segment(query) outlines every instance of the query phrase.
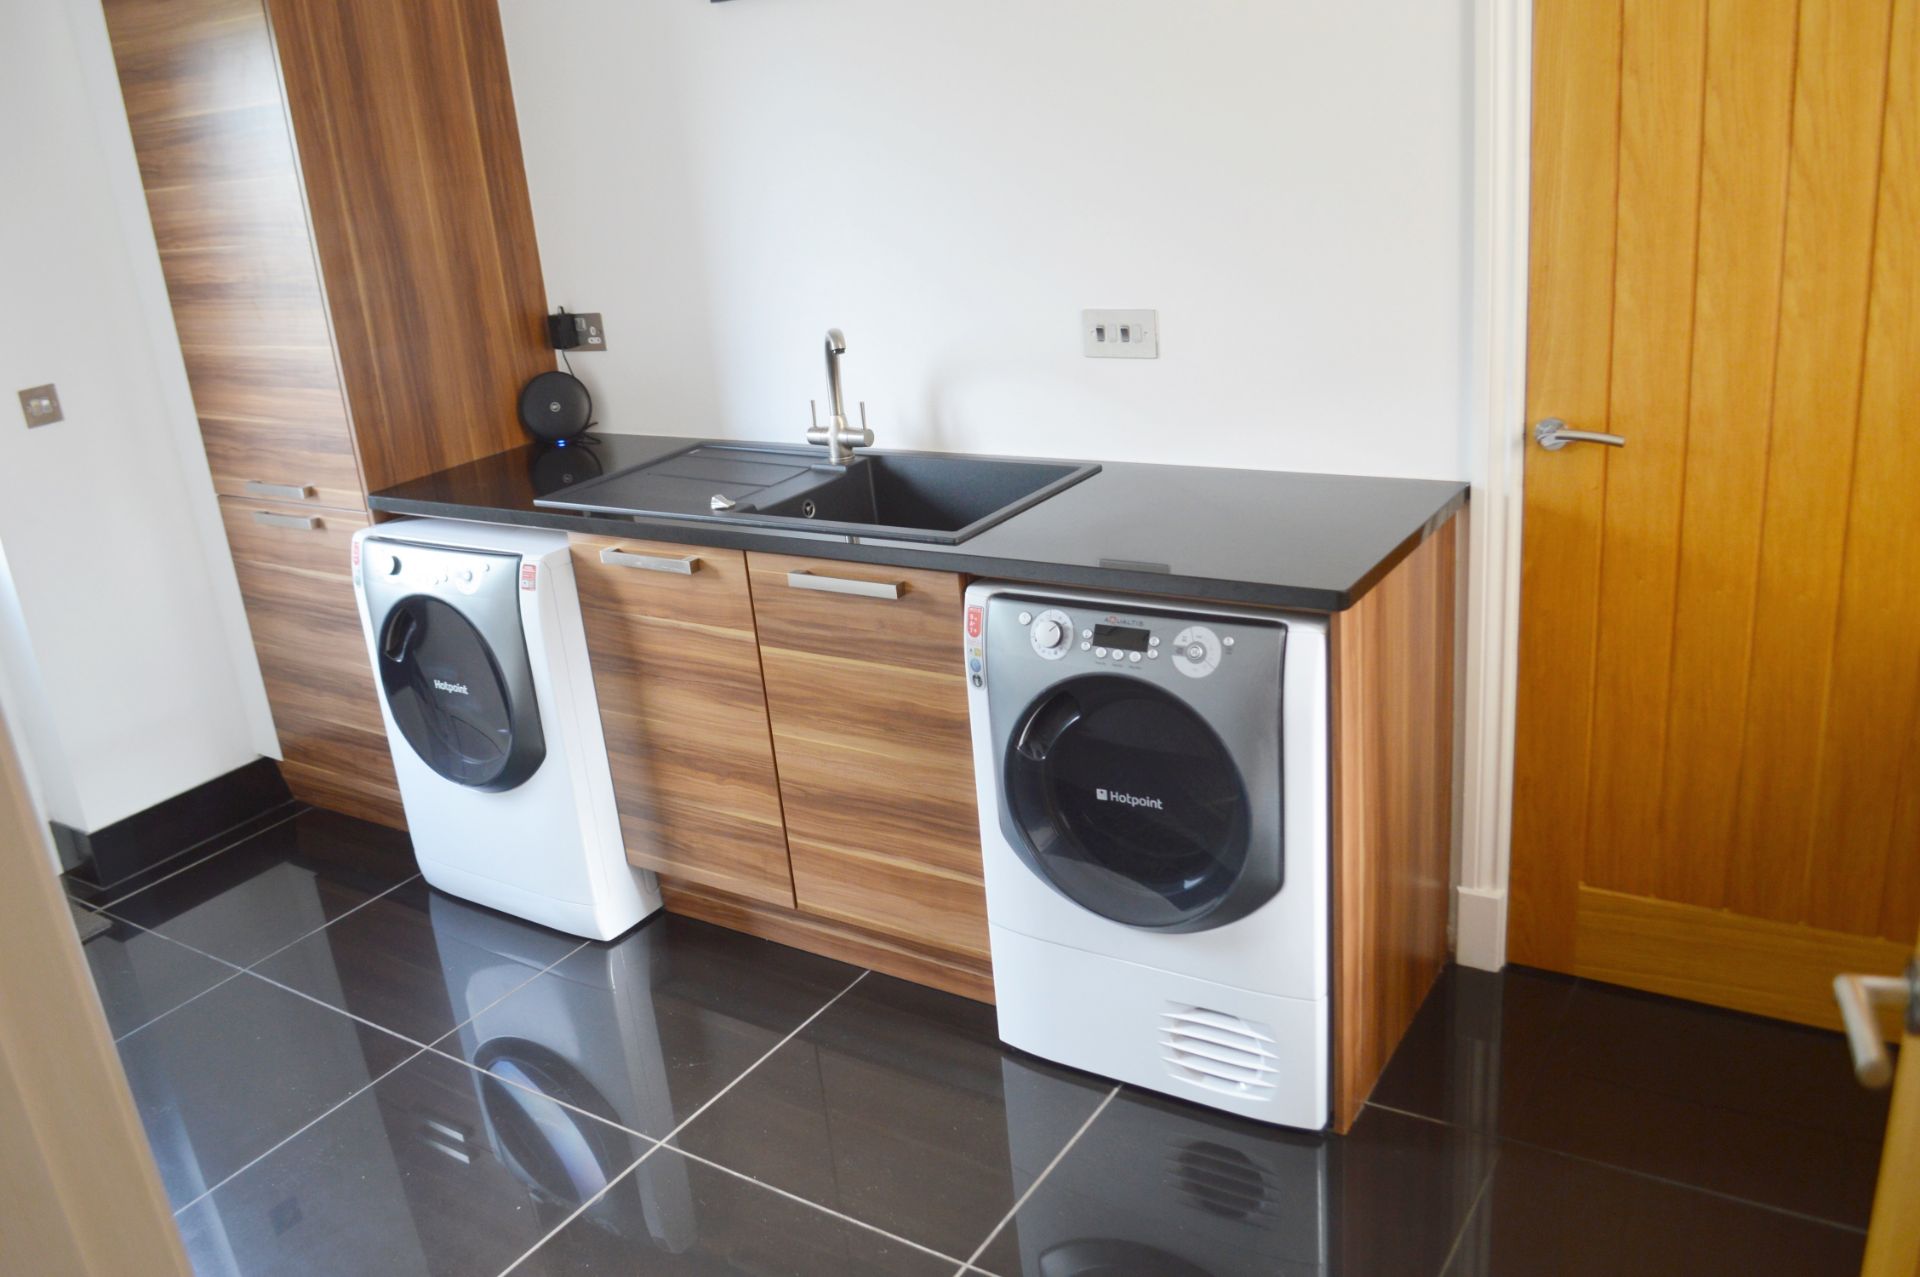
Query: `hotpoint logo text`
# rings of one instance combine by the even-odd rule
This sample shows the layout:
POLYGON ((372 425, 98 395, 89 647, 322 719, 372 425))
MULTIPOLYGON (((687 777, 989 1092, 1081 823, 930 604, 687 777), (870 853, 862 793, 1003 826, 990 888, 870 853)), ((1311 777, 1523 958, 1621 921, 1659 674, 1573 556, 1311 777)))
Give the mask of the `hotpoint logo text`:
POLYGON ((1096 797, 1098 801, 1114 803, 1130 807, 1164 810, 1164 804, 1161 799, 1134 795, 1102 788, 1096 788, 1096 797))

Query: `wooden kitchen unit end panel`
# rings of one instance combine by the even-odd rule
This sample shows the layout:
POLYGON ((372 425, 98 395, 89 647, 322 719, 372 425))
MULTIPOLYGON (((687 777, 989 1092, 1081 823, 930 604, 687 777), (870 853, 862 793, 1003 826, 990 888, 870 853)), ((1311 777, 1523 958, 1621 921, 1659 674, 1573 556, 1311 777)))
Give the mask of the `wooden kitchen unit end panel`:
POLYGON ((1330 634, 1333 801, 1333 1064, 1332 1130, 1347 1130, 1447 961, 1453 793, 1454 651, 1457 617, 1455 563, 1467 520, 1458 516, 1427 539, 1349 610, 1333 615, 1330 634))
POLYGON ((628 860, 673 880, 791 908, 794 896, 744 556, 741 552, 577 534, 570 545, 628 860))

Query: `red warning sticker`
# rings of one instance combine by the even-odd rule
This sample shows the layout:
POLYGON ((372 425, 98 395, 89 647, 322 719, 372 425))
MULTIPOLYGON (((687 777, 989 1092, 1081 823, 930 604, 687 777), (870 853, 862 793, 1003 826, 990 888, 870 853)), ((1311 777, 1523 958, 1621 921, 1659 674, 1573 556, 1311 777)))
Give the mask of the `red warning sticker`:
POLYGON ((351 546, 351 565, 357 568, 361 562, 361 544, 358 540, 354 540, 351 546))
POLYGON ((520 576, 520 583, 522 591, 532 591, 536 588, 537 572, 537 564, 529 563, 522 565, 520 576))
POLYGON ((982 605, 972 605, 967 608, 966 617, 966 633, 969 638, 979 638, 982 633, 984 620, 982 605))

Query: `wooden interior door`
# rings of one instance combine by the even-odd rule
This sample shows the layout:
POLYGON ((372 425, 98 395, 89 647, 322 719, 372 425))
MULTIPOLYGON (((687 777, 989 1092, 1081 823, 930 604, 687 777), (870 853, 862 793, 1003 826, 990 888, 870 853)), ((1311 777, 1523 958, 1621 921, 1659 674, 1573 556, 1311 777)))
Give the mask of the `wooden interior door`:
POLYGON ((1536 6, 1528 416, 1624 437, 1624 446, 1527 447, 1509 955, 1516 961, 1813 1023, 1836 1023, 1827 984, 1837 970, 1897 972, 1920 920, 1920 20, 1920 0, 1544 0, 1536 6))

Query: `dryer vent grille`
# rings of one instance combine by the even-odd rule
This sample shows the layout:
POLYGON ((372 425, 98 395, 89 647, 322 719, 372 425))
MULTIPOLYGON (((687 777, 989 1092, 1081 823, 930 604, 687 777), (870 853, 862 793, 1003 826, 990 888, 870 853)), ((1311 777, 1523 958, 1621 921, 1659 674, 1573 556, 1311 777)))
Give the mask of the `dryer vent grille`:
POLYGON ((1222 1012, 1180 1004, 1169 1004, 1162 1014, 1159 1032, 1162 1058, 1174 1078, 1225 1095, 1248 1099, 1269 1099, 1274 1092, 1277 1069, 1276 1040, 1270 1027, 1222 1012))

